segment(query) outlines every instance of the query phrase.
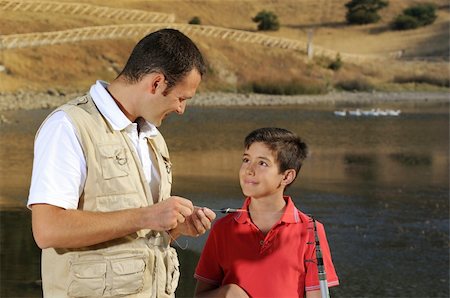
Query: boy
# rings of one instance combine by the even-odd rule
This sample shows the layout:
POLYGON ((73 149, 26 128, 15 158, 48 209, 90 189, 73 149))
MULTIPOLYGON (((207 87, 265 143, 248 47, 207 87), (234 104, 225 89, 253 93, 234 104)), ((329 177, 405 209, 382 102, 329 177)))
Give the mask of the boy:
MULTIPOLYGON (((194 275, 197 280, 196 297, 304 297, 306 290, 306 297, 321 297, 316 259, 313 224, 310 217, 296 209, 290 197, 283 195, 284 191, 296 178, 307 154, 307 145, 298 137, 290 131, 279 128, 261 128, 250 133, 245 139, 245 149, 239 175, 240 183, 243 193, 247 198, 239 212, 229 214, 216 222, 209 235, 194 275)), ((317 223, 317 227, 329 286, 335 286, 339 284, 322 224, 317 223)))

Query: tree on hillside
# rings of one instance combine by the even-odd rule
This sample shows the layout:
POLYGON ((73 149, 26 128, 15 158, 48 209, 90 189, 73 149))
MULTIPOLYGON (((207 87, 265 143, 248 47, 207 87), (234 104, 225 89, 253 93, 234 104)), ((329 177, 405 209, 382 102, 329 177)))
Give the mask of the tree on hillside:
POLYGON ((433 4, 418 4, 405 9, 402 14, 398 15, 393 21, 392 28, 396 30, 404 30, 413 29, 431 24, 435 21, 437 17, 436 12, 436 6, 433 4))
POLYGON ((346 19, 348 23, 353 24, 366 24, 375 23, 379 21, 381 17, 378 13, 378 11, 385 7, 387 7, 389 4, 388 0, 352 0, 344 5, 348 8, 346 15, 346 19))
POLYGON ((278 30, 280 25, 278 20, 278 16, 273 13, 274 12, 264 10, 259 12, 256 16, 252 18, 252 21, 258 23, 258 30, 263 31, 274 31, 278 30))
POLYGON ((200 25, 201 23, 201 21, 199 17, 198 16, 194 16, 188 23, 188 24, 195 25, 200 25))

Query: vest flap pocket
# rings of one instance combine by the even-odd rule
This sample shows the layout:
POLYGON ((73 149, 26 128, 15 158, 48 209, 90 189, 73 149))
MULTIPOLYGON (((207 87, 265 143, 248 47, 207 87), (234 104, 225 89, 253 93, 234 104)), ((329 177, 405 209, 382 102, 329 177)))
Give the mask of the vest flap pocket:
POLYGON ((90 278, 101 277, 105 275, 106 273, 106 264, 107 263, 104 262, 100 263, 88 263, 90 264, 85 263, 73 264, 72 267, 73 272, 76 277, 81 278, 90 278))
POLYGON ((70 269, 72 273, 72 277, 67 291, 69 297, 83 297, 102 296, 104 293, 106 285, 105 281, 106 273, 106 262, 90 263, 92 262, 85 262, 83 263, 76 263, 71 265, 70 269))
POLYGON ((96 253, 81 253, 71 262, 70 267, 71 278, 67 292, 69 297, 114 297, 126 295, 136 294, 143 291, 145 286, 147 290, 151 289, 152 281, 152 273, 148 269, 153 268, 154 260, 154 256, 145 249, 136 247, 132 250, 124 249, 107 251, 101 250, 96 253))
POLYGON ((129 155, 127 154, 127 150, 123 145, 119 144, 105 144, 103 145, 99 145, 98 148, 100 156, 100 160, 102 168, 102 172, 104 179, 110 179, 116 177, 121 177, 129 175, 129 168, 128 164, 129 160, 129 155))
POLYGON ((111 294, 115 296, 116 295, 127 295, 134 294, 139 292, 143 289, 144 285, 144 275, 146 264, 143 257, 132 257, 134 258, 119 259, 111 261, 112 275, 112 285, 111 294))
POLYGON ((132 274, 140 272, 143 272, 145 269, 145 263, 143 259, 141 258, 138 259, 134 258, 133 259, 121 260, 116 260, 111 262, 112 270, 118 275, 123 275, 132 274))

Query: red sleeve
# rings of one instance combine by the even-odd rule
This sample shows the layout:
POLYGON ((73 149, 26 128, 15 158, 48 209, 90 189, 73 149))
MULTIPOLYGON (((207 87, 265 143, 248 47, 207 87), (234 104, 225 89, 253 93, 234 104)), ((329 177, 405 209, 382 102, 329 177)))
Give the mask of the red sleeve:
POLYGON ((217 232, 217 225, 214 225, 211 230, 205 245, 202 252, 194 274, 195 278, 204 282, 217 285, 221 285, 223 278, 223 271, 219 263, 220 257, 218 254, 218 243, 216 234, 217 232))
MULTIPOLYGON (((336 286, 340 284, 332 261, 330 249, 326 237, 324 226, 320 223, 316 221, 320 244, 320 246, 323 258, 326 276, 327 277, 328 287, 336 286)), ((315 245, 308 245, 306 258, 315 261, 313 262, 307 262, 306 265, 305 291, 311 291, 320 289, 320 285, 318 275, 318 270, 316 256, 316 249, 315 245)), ((310 235, 309 241, 315 243, 313 230, 311 230, 310 235)))

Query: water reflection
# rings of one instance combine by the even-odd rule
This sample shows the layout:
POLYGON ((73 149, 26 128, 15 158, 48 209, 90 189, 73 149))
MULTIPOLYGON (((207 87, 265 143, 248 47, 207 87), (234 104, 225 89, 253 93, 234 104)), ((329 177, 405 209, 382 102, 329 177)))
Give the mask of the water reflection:
MULTIPOLYGON (((183 117, 169 117, 161 128, 169 146, 174 166, 174 184, 173 193, 191 198, 196 205, 216 208, 241 206, 242 200, 237 174, 242 152, 242 140, 248 132, 261 126, 281 126, 296 132, 305 138, 311 148, 311 153, 302 170, 300 177, 287 192, 304 212, 313 214, 325 224, 336 268, 342 283, 340 287, 332 289, 331 294, 338 297, 448 297, 448 261, 449 124, 448 105, 443 107, 417 106, 400 107, 403 112, 398 118, 340 118, 333 115, 333 107, 209 108, 189 108, 183 117)), ((8 112, 7 119, 18 119, 16 123, 0 126, 2 155, 0 162, 0 201, 3 207, 1 214, 1 297, 41 297, 38 278, 40 253, 31 237, 30 213, 22 208, 26 201, 31 165, 33 136, 39 124, 49 111, 33 111, 8 112), (22 206, 12 211, 11 206, 22 206)), ((181 245, 188 241, 188 250, 179 250, 182 272, 182 276, 176 297, 191 297, 195 281, 192 275, 206 236, 194 240, 180 239, 181 245)))
POLYGON ((1 278, 0 297, 41 297, 40 278, 40 250, 34 243, 31 233, 31 227, 30 212, 23 210, 3 210, 0 215, 0 252, 1 278))

